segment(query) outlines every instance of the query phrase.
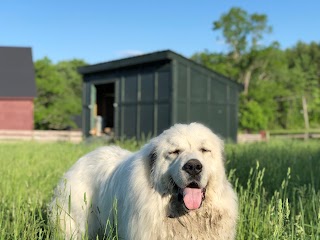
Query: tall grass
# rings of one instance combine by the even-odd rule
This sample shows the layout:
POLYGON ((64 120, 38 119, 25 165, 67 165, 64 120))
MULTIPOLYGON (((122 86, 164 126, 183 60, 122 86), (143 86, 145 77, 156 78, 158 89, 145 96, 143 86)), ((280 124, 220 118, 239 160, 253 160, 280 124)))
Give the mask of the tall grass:
POLYGON ((238 146, 230 144, 227 148, 227 165, 230 170, 229 177, 233 183, 238 193, 240 210, 240 217, 238 227, 238 235, 237 239, 320 239, 320 194, 319 190, 320 182, 320 142, 305 142, 286 141, 282 142, 276 142, 255 144, 238 146))
POLYGON ((50 230, 47 223, 47 217, 46 206, 51 197, 52 191, 62 173, 79 157, 93 148, 93 146, 79 145, 74 145, 65 143, 43 144, 31 142, 21 142, 17 143, 0 143, 0 239, 48 239, 50 235, 50 230))
MULTIPOLYGON (((320 142, 292 142, 283 142, 243 145, 226 145, 226 152, 227 165, 229 178, 232 182, 238 194, 240 210, 237 239, 320 239, 320 142)), ((0 143, 0 239, 48 239, 53 236, 55 230, 50 228, 47 222, 47 216, 46 207, 51 198, 53 189, 61 175, 81 156, 104 143, 83 144, 20 142, 16 143, 0 143)), ((131 140, 116 143, 131 150, 139 149, 142 143, 131 140)))

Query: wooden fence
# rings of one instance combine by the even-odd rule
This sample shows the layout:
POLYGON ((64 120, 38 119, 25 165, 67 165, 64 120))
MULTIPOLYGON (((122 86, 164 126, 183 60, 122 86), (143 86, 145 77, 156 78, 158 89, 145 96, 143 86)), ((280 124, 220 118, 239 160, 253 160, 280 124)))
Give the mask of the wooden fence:
POLYGON ((266 139, 265 140, 261 134, 255 134, 243 133, 239 133, 237 137, 237 142, 240 143, 249 143, 265 141, 266 139))
MULTIPOLYGON (((0 130, 0 141, 19 140, 30 140, 47 142, 50 141, 67 141, 77 143, 82 141, 83 137, 81 131, 62 131, 40 130, 32 130, 28 131, 22 130, 0 130)), ((258 134, 252 134, 242 133, 238 134, 238 143, 248 143, 255 142, 268 141, 274 139, 320 139, 320 129, 316 130, 310 131, 304 133, 299 131, 290 132, 286 131, 270 131, 262 132, 258 134)))
POLYGON ((306 139, 304 140, 311 139, 320 139, 320 130, 318 129, 310 129, 308 130, 302 130, 284 131, 286 130, 272 131, 266 132, 266 136, 267 140, 272 139, 306 139))
POLYGON ((80 131, 62 131, 42 130, 0 130, 0 141, 17 140, 32 140, 45 142, 56 141, 67 141, 77 143, 82 141, 82 132, 80 131))
POLYGON ((282 130, 266 131, 262 131, 258 134, 254 134, 240 133, 238 135, 238 143, 245 143, 256 142, 267 141, 275 139, 300 139, 304 140, 313 139, 320 139, 320 130, 318 129, 310 129, 308 130, 282 130))

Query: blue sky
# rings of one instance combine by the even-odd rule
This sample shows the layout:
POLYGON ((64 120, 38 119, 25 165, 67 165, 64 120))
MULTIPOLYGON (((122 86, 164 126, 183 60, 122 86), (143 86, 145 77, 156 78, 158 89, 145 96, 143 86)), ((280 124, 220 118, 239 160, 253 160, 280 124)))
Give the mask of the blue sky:
POLYGON ((0 46, 25 46, 32 47, 34 61, 46 56, 54 62, 76 58, 80 58, 91 64, 122 58, 134 54, 170 49, 188 57, 194 53, 207 49, 214 52, 226 51, 226 46, 222 41, 217 39, 220 33, 212 31, 212 22, 228 11, 232 6, 241 7, 249 13, 262 13, 268 16, 269 23, 273 28, 273 33, 265 38, 264 45, 274 41, 279 41, 282 48, 292 47, 297 41, 309 42, 314 41, 320 43, 320 0, 197 0, 171 0, 154 1, 148 0, 122 1, 94 0, 90 1, 78 0, 57 0, 53 1, 33 0, 1 0, 0 5, 0 46))

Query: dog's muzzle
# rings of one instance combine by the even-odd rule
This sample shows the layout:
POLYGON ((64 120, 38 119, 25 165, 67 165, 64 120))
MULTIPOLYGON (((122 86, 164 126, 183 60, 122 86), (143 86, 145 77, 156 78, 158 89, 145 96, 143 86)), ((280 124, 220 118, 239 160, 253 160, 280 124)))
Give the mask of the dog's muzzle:
POLYGON ((190 182, 185 188, 180 188, 178 194, 178 201, 183 202, 186 209, 190 210, 194 210, 200 208, 203 200, 205 199, 205 193, 206 189, 200 187, 200 182, 201 174, 203 167, 201 163, 198 159, 191 159, 186 162, 182 168, 182 170, 186 172, 188 176, 188 178, 190 182))

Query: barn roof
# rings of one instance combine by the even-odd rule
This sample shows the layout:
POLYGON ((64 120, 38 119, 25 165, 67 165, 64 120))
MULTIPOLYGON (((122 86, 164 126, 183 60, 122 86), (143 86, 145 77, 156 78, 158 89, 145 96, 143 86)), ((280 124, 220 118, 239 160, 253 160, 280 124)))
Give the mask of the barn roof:
POLYGON ((0 47, 0 97, 36 97, 36 93, 35 76, 33 63, 32 56, 32 52, 31 48, 25 47, 0 47))

